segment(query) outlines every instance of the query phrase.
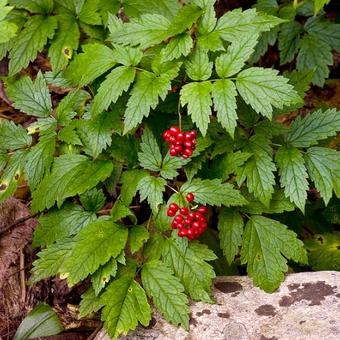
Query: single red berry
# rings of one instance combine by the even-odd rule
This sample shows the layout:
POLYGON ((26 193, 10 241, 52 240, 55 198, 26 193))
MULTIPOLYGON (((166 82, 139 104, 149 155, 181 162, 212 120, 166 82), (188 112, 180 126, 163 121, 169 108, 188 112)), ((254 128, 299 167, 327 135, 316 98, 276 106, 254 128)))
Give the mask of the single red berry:
POLYGON ((173 136, 175 136, 182 131, 177 127, 175 126, 171 126, 169 130, 173 136))
POLYGON ((185 141, 184 144, 185 147, 188 148, 192 148, 193 145, 191 141, 189 140, 190 141, 185 141))
POLYGON ((185 237, 187 234, 187 229, 182 229, 178 231, 178 236, 183 237, 185 237))
POLYGON ((184 141, 184 134, 181 132, 179 132, 176 137, 177 141, 182 142, 184 141))
POLYGON ((175 220, 178 224, 179 223, 183 222, 184 219, 183 216, 179 215, 177 215, 176 217, 175 215, 174 222, 175 220))
POLYGON ((192 227, 196 229, 200 228, 201 224, 198 222, 196 221, 192 223, 192 227))
POLYGON ((207 218, 204 216, 202 216, 197 220, 202 223, 206 223, 207 222, 207 218))
POLYGON ((188 229, 187 231, 187 235, 189 239, 193 239, 194 237, 194 230, 192 229, 188 229))
POLYGON ((176 137, 172 135, 170 135, 168 139, 170 143, 175 143, 176 141, 176 137))
POLYGON ((195 198, 194 194, 190 192, 190 194, 189 192, 186 196, 186 200, 189 202, 193 202, 195 198))
POLYGON ((179 208, 179 207, 176 203, 172 203, 169 205, 169 209, 173 210, 177 212, 179 208))
POLYGON ((171 224, 171 227, 174 229, 178 228, 178 224, 174 219, 171 224))
POLYGON ((189 133, 191 138, 196 138, 197 136, 197 134, 195 130, 191 130, 189 133))
POLYGON ((170 149, 170 152, 169 152, 171 156, 177 156, 177 151, 174 149, 170 149))
POLYGON ((192 154, 193 153, 191 149, 186 148, 185 150, 184 148, 183 155, 184 156, 190 157, 192 154))
POLYGON ((172 209, 168 209, 167 212, 167 216, 172 217, 174 217, 176 215, 176 211, 172 209))
POLYGON ((177 153, 181 153, 182 151, 183 150, 181 145, 175 145, 174 149, 177 153))
POLYGON ((179 229, 183 229, 184 228, 184 224, 182 223, 177 223, 177 228, 179 229))
POLYGON ((180 214, 185 216, 188 215, 189 211, 190 210, 186 207, 182 207, 181 209, 180 207, 180 214))
POLYGON ((205 206, 199 206, 197 210, 199 212, 202 214, 206 214, 207 212, 207 207, 205 206))
POLYGON ((195 219, 198 220, 200 219, 202 215, 200 214, 202 213, 196 212, 195 213, 195 219))

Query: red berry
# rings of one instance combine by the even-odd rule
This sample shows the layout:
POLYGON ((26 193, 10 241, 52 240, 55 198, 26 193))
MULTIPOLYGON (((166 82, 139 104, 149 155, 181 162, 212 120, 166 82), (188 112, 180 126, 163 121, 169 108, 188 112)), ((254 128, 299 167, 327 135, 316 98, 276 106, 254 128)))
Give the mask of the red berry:
POLYGON ((172 209, 168 209, 167 212, 167 216, 172 217, 176 215, 176 211, 172 209))
POLYGON ((186 207, 182 207, 181 209, 180 207, 180 214, 185 216, 188 215, 189 211, 190 210, 186 207))
POLYGON ((173 222, 172 220, 171 227, 174 229, 178 228, 178 223, 174 220, 173 222))
POLYGON ((183 222, 184 219, 183 216, 179 215, 177 215, 176 217, 175 215, 174 222, 175 220, 178 224, 179 223, 183 222))
POLYGON ((193 130, 189 132, 191 138, 194 138, 192 139, 196 138, 197 134, 195 130, 193 130))
POLYGON ((179 207, 176 203, 172 203, 169 205, 169 209, 173 210, 177 212, 179 208, 179 207))
POLYGON ((196 229, 199 229, 201 225, 199 222, 196 221, 192 223, 192 227, 196 229))
POLYGON ((187 235, 187 229, 182 229, 178 231, 178 236, 183 237, 187 235))
POLYGON ((184 228, 184 224, 182 223, 177 223, 177 228, 179 229, 183 229, 184 228))
POLYGON ((170 152, 169 152, 171 156, 177 156, 177 151, 174 149, 170 149, 170 152))
POLYGON ((175 145, 174 149, 177 153, 181 153, 182 151, 183 150, 181 145, 175 145))
POLYGON ((171 126, 169 130, 171 133, 171 135, 175 136, 182 131, 178 128, 179 127, 173 126, 172 127, 171 126))
POLYGON ((207 212, 207 207, 205 206, 199 206, 197 210, 199 212, 202 214, 206 214, 207 212))
POLYGON ((181 131, 180 133, 178 133, 176 137, 177 141, 182 142, 184 141, 184 135, 181 131))
POLYGON ((194 234, 194 230, 192 229, 188 229, 187 234, 187 235, 189 239, 193 239, 195 235, 194 234))
POLYGON ((186 200, 189 202, 193 202, 195 198, 194 194, 190 192, 190 194, 189 192, 186 196, 186 200))
POLYGON ((186 148, 191 148, 193 145, 191 141, 186 141, 185 140, 184 145, 186 148))
POLYGON ((184 156, 190 157, 192 154, 192 150, 187 148, 185 150, 184 148, 183 155, 184 156))

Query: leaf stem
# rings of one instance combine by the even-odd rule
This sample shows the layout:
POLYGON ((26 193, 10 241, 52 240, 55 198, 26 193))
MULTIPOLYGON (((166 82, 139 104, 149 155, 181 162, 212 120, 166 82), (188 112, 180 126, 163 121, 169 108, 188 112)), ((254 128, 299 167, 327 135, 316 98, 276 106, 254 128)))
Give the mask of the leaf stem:
POLYGON ((166 184, 166 186, 176 193, 178 193, 178 191, 170 186, 171 185, 166 184))
POLYGON ((179 128, 182 129, 182 121, 180 109, 181 109, 180 98, 178 101, 178 109, 177 107, 178 114, 179 124, 179 128))

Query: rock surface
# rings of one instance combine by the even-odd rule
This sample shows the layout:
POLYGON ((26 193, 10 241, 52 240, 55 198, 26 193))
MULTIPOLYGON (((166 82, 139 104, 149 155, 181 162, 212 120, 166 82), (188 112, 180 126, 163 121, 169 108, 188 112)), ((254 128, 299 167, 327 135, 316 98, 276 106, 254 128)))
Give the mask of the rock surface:
MULTIPOLYGON (((127 340, 153 339, 162 340, 244 340, 327 340, 340 339, 340 272, 323 271, 325 272, 305 272, 288 275, 278 291, 268 294, 253 286, 250 278, 233 276, 217 278, 214 285, 214 294, 216 301, 215 305, 197 302, 191 304, 191 319, 189 332, 171 325, 158 315, 154 316, 149 327, 145 328, 140 327, 129 335, 120 339, 127 340)), ((110 339, 103 329, 97 336, 95 340, 106 340, 110 339)))

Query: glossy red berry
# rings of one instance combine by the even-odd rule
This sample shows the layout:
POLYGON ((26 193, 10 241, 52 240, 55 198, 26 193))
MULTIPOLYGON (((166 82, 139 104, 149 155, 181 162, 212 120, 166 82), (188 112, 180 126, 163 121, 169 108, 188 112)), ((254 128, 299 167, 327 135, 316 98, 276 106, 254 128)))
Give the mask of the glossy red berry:
POLYGON ((169 209, 173 210, 177 212, 179 208, 179 207, 176 203, 172 203, 169 205, 169 209))
POLYGON ((181 237, 183 237, 187 235, 187 229, 181 229, 180 231, 179 229, 178 235, 181 237))
POLYGON ((186 195, 186 199, 189 203, 194 201, 195 198, 193 193, 189 192, 191 193, 189 193, 186 195))
POLYGON ((168 209, 167 212, 167 216, 172 217, 174 217, 176 215, 176 211, 172 209, 168 209))
POLYGON ((190 210, 186 207, 182 207, 181 209, 180 207, 180 214, 185 216, 188 215, 189 211, 190 210))
POLYGON ((197 210, 199 212, 202 214, 206 214, 207 212, 207 207, 203 206, 199 206, 197 210))

